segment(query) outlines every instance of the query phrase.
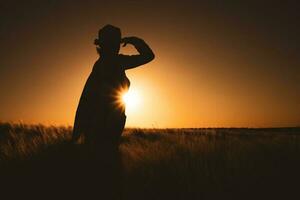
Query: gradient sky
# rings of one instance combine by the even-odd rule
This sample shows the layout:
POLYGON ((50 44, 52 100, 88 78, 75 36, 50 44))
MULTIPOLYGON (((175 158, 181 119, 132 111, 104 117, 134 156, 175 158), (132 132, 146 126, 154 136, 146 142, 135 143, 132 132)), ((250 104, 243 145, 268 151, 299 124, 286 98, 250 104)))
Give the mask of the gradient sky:
MULTIPOLYGON (((0 41, 1 45, 0 62, 0 121, 22 121, 26 123, 36 123, 72 125, 75 112, 83 86, 98 56, 93 43, 99 28, 109 23, 121 28, 123 36, 137 36, 143 38, 152 48, 157 58, 152 62, 139 68, 127 71, 133 89, 139 92, 141 100, 137 111, 128 114, 127 126, 164 128, 169 127, 245 127, 300 126, 300 18, 299 13, 300 5, 295 1, 273 1, 269 4, 262 1, 205 1, 151 1, 144 0, 102 1, 41 0, 37 1, 0 1, 0 41)), ((128 47, 121 52, 135 53, 133 48, 128 47)))

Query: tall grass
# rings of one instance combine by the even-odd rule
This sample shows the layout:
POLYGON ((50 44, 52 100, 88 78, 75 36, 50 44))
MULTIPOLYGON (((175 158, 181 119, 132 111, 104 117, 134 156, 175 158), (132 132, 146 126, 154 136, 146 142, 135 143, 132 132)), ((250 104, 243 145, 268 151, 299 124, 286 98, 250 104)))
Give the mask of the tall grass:
MULTIPOLYGON (((122 160, 123 177, 120 181, 123 189, 123 199, 248 199, 289 199, 298 194, 300 173, 300 128, 266 129, 211 129, 125 129, 119 149, 120 149, 122 160)), ((51 152, 51 159, 59 157, 65 147, 69 145, 72 127, 59 127, 36 125, 15 124, 1 123, 0 128, 0 166, 9 165, 16 160, 23 162, 39 157, 50 149, 59 149, 51 152)), ((71 154, 76 156, 76 150, 71 154)))
POLYGON ((72 127, 61 127, 38 125, 16 124, 0 123, 0 161, 5 162, 6 160, 17 159, 25 159, 38 153, 42 150, 52 145, 57 145, 65 142, 71 139, 72 127))

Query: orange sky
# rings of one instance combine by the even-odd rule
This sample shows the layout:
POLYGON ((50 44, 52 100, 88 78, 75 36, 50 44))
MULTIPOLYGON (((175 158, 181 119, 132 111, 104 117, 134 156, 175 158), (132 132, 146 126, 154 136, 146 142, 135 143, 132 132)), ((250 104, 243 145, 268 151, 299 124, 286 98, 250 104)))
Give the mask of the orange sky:
MULTIPOLYGON (((193 2, 184 4, 178 3, 166 3, 154 4, 149 1, 123 1, 116 4, 107 2, 102 4, 92 1, 88 3, 76 3, 69 5, 66 0, 62 3, 13 4, 7 4, 0 21, 4 24, 0 35, 2 44, 0 78, 1 97, 0 102, 0 121, 23 121, 27 123, 38 123, 72 125, 79 98, 85 82, 98 56, 93 42, 99 28, 109 22, 120 27, 124 36, 136 35, 143 38, 152 48, 156 55, 156 60, 139 68, 126 71, 131 83, 131 89, 138 91, 141 99, 136 110, 128 113, 127 126, 164 128, 169 127, 251 127, 300 126, 300 72, 298 26, 294 24, 299 22, 294 19, 292 6, 257 7, 257 5, 219 5, 211 3, 202 4, 193 2)), ((131 46, 121 52, 135 53, 131 46)))

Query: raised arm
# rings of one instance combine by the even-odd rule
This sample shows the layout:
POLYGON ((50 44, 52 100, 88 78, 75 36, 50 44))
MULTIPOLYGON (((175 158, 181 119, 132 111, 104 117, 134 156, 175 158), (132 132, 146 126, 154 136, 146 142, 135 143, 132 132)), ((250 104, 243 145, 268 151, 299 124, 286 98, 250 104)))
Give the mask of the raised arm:
POLYGON ((120 54, 119 56, 121 61, 121 63, 125 70, 129 69, 134 68, 147 63, 153 60, 155 56, 153 52, 149 46, 141 39, 136 37, 126 37, 122 39, 123 46, 126 46, 127 44, 131 44, 136 48, 139 53, 138 55, 134 55, 128 56, 130 55, 124 55, 120 54))

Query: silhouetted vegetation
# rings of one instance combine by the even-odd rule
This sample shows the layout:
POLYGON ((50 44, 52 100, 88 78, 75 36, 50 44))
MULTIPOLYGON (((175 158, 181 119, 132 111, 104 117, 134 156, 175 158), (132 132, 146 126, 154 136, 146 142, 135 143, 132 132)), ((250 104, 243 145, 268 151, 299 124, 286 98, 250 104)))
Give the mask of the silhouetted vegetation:
MULTIPOLYGON (((121 195, 114 199, 269 199, 290 199, 298 194, 300 173, 300 128, 264 129, 241 129, 211 128, 209 129, 126 129, 123 134, 120 146, 122 161, 122 176, 112 179, 118 181, 122 189, 121 195)), ((70 143, 72 131, 72 127, 60 127, 37 125, 14 124, 2 123, 0 127, 0 169, 2 191, 11 191, 11 195, 24 195, 41 193, 48 196, 61 197, 56 195, 65 195, 69 197, 83 197, 88 200, 91 194, 102 197, 101 191, 97 184, 97 180, 102 178, 97 171, 106 161, 105 152, 98 156, 97 162, 101 165, 96 165, 84 144, 74 145, 70 143)))

